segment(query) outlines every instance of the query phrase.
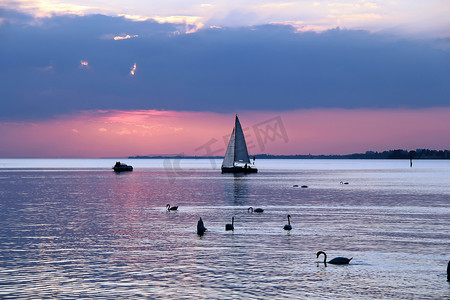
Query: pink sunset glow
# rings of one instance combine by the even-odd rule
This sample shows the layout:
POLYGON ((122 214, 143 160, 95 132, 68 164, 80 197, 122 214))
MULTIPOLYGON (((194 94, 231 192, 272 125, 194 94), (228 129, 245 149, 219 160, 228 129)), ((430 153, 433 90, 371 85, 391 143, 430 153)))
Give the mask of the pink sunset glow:
MULTIPOLYGON (((21 123, 5 122, 1 123, 0 139, 2 143, 0 157, 8 158, 35 157, 74 158, 123 157, 137 155, 181 154, 199 156, 214 155, 219 156, 224 155, 227 141, 233 126, 233 115, 207 112, 185 112, 149 110, 123 111, 88 111, 73 115, 63 116, 57 119, 38 122, 21 123)), ((418 148, 447 149, 450 138, 450 124, 447 120, 450 113, 450 108, 416 110, 361 110, 325 109, 301 110, 286 112, 243 112, 239 114, 251 154, 347 154, 364 152, 368 150, 379 151, 395 149, 413 150, 418 148)))

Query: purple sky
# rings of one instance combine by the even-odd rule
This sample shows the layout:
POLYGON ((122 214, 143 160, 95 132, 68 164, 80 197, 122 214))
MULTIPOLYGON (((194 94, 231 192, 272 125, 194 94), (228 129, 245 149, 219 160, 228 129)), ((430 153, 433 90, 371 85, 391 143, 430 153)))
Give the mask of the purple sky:
MULTIPOLYGON (((249 26, 202 26, 184 23, 189 21, 162 22, 151 19, 137 21, 122 16, 60 13, 38 18, 20 5, 0 5, 0 92, 0 124, 4 132, 0 136, 0 141, 5 149, 0 155, 7 158, 17 151, 11 145, 11 137, 22 139, 16 126, 43 126, 58 119, 59 124, 85 116, 88 111, 112 111, 133 112, 145 110, 174 112, 179 118, 175 125, 183 128, 183 112, 201 113, 204 117, 216 114, 232 119, 235 112, 259 113, 261 117, 271 115, 291 116, 294 112, 305 117, 306 111, 345 111, 344 115, 352 111, 407 111, 424 112, 429 118, 429 112, 450 108, 450 62, 449 39, 445 34, 428 39, 423 36, 400 35, 393 30, 368 30, 363 27, 299 31, 295 22, 274 22, 249 26)), ((439 126, 446 128, 449 121, 443 120, 433 129, 436 143, 417 141, 417 147, 439 147, 448 136, 443 136, 439 126)), ((293 145, 286 154, 300 154, 308 149, 293 145)), ((316 153, 333 153, 333 145, 328 145, 321 151, 319 146, 314 147, 316 153)), ((391 144, 380 141, 378 146, 368 143, 366 147, 389 148, 391 144)), ((126 155, 154 153, 150 144, 147 153, 122 153, 126 155)), ((348 148, 349 154, 363 147, 348 148)), ((80 150, 84 156, 89 156, 89 150, 80 150)), ((46 156, 45 144, 39 155, 46 156)), ((411 123, 413 129, 425 124, 411 123)), ((205 126, 214 120, 203 119, 205 126)), ((323 127, 330 121, 323 118, 323 127)), ((172 153, 177 153, 176 149, 166 149, 172 153)), ((425 122, 423 118, 417 118, 417 122, 425 122)), ((315 122, 317 131, 322 126, 315 122)), ((405 142, 404 147, 415 147, 405 142)), ((27 147, 23 143, 14 147, 27 147)), ((391 133, 379 131, 380 135, 391 133)), ((92 152, 93 157, 101 154, 92 152)))

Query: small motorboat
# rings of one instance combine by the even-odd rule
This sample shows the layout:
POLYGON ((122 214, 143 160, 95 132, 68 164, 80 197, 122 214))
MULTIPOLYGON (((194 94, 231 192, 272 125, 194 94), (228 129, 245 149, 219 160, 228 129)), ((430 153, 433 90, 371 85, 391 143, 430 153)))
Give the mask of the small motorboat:
POLYGON ((130 165, 124 164, 126 163, 122 163, 118 161, 117 161, 115 165, 111 168, 116 172, 133 171, 133 167, 130 165))

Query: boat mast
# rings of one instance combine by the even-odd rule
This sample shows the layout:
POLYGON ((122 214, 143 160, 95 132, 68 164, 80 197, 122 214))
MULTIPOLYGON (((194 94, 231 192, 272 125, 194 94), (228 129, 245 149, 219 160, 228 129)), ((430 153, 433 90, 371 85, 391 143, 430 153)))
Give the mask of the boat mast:
POLYGON ((236 158, 236 134, 238 119, 237 113, 236 112, 235 121, 235 125, 233 130, 234 136, 234 144, 233 146, 235 150, 234 149, 233 156, 233 167, 235 166, 236 158))

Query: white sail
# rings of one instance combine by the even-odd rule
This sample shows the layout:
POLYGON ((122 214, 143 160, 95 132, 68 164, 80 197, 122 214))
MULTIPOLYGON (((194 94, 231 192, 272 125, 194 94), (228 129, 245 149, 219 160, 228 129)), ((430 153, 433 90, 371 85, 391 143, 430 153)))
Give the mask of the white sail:
POLYGON ((235 149, 234 160, 235 162, 244 163, 250 163, 248 152, 245 139, 241 125, 237 116, 236 114, 235 127, 235 149))
POLYGON ((236 116, 235 121, 235 125, 233 129, 232 133, 227 149, 222 165, 222 173, 255 173, 258 171, 257 168, 250 164, 250 161, 243 131, 237 115, 236 116))
POLYGON ((235 130, 233 127, 233 130, 227 149, 222 165, 222 167, 232 167, 234 166, 235 148, 235 130))

